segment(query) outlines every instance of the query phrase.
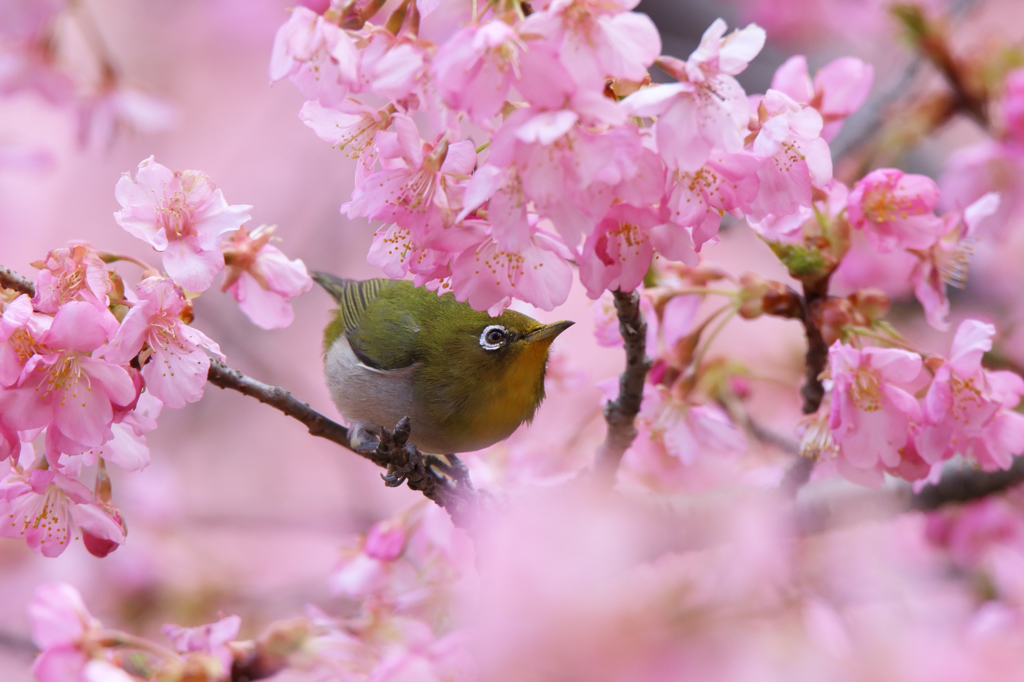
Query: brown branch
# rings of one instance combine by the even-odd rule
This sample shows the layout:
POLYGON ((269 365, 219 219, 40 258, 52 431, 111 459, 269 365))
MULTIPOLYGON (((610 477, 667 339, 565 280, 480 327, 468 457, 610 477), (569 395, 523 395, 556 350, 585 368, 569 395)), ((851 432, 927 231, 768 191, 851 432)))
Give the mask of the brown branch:
POLYGON ((1016 457, 1010 469, 1003 471, 987 472, 967 470, 946 473, 938 483, 927 486, 911 498, 910 509, 928 511, 936 509, 947 504, 967 502, 985 497, 991 494, 1002 492, 1024 482, 1024 457, 1016 457))
POLYGON ((0 288, 5 288, 19 291, 34 297, 35 293, 35 288, 33 283, 19 274, 1 265, 0 266, 0 288))
POLYGON ((652 363, 646 354, 646 341, 647 325, 640 309, 640 296, 637 291, 626 293, 616 289, 613 293, 620 331, 625 344, 626 358, 626 367, 620 376, 618 397, 605 405, 604 414, 608 427, 606 438, 596 454, 595 471, 603 481, 612 482, 622 457, 637 435, 637 431, 634 422, 641 406, 644 383, 652 363))
MULTIPOLYGON (((812 414, 818 411, 824 398, 825 391, 820 377, 827 365, 828 357, 828 346, 822 335, 819 324, 820 317, 819 308, 828 298, 829 275, 815 280, 805 280, 803 284, 803 304, 801 312, 801 320, 805 330, 808 346, 805 356, 805 382, 801 390, 803 402, 802 410, 804 414, 812 414)), ((783 493, 790 497, 795 497, 800 488, 807 483, 814 467, 815 461, 807 457, 800 456, 786 472, 780 486, 783 493)))
POLYGON ((440 459, 424 455, 412 444, 406 442, 411 429, 408 418, 404 418, 392 432, 383 428, 380 444, 374 449, 355 448, 351 443, 349 429, 321 414, 282 388, 262 383, 214 359, 211 363, 207 380, 218 387, 237 391, 272 407, 304 424, 311 435, 331 441, 389 470, 382 478, 389 487, 397 487, 404 482, 447 510, 456 524, 462 527, 468 526, 480 501, 478 492, 472 487, 467 469, 455 455, 447 455, 447 464, 440 459))

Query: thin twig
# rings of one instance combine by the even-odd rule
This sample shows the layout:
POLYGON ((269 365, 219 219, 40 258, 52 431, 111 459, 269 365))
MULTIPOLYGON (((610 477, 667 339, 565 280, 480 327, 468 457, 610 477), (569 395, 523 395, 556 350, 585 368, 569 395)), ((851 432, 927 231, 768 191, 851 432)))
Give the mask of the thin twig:
POLYGON ((797 504, 795 515, 799 533, 806 536, 831 531, 860 522, 884 520, 909 511, 932 511, 949 505, 966 503, 1004 492, 1024 482, 1024 457, 1017 457, 1009 470, 992 472, 972 470, 947 471, 939 483, 927 486, 915 495, 910 486, 905 484, 889 490, 874 490, 856 489, 845 493, 824 495, 808 495, 797 504))
POLYGON ((620 333, 625 343, 626 357, 626 367, 620 376, 618 397, 606 404, 604 413, 608 428, 606 438, 596 454, 595 472, 604 480, 612 482, 622 457, 637 435, 637 431, 634 422, 641 406, 644 383, 652 363, 646 354, 646 341, 647 325, 640 309, 640 295, 636 291, 628 293, 617 290, 613 293, 619 323, 620 333))

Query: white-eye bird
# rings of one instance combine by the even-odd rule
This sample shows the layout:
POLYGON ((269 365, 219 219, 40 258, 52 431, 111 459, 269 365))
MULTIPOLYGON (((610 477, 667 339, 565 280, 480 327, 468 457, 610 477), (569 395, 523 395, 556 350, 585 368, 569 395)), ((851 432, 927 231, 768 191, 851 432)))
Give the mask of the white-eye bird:
POLYGON ((440 296, 408 281, 379 279, 360 281, 342 279, 319 272, 312 276, 339 304, 324 334, 325 373, 332 398, 342 415, 353 424, 354 445, 381 427, 393 428, 402 417, 409 416, 412 428, 409 440, 425 453, 450 454, 478 450, 508 437, 525 421, 531 421, 544 396, 544 376, 551 342, 574 322, 563 321, 545 325, 513 310, 493 318, 448 294, 440 296))

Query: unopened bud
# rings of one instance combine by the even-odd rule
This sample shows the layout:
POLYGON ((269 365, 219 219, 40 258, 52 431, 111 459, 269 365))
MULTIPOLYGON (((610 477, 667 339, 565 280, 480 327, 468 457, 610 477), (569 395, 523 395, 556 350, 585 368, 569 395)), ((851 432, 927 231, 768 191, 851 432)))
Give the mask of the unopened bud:
POLYGON ((830 346, 842 337, 842 329, 854 322, 855 312, 851 303, 847 299, 829 298, 819 310, 820 328, 825 343, 830 346))
POLYGON ((874 322, 882 319, 888 314, 890 307, 890 301, 888 295, 883 291, 878 289, 871 288, 861 290, 850 295, 849 299, 854 309, 865 318, 869 322, 874 322))

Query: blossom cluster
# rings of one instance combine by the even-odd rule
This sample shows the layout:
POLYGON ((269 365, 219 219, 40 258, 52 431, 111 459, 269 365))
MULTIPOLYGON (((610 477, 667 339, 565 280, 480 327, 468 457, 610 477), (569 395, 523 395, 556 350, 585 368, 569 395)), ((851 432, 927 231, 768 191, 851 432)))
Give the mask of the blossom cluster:
POLYGON ((289 300, 313 286, 302 261, 290 261, 269 242, 273 229, 264 226, 250 232, 242 226, 249 218, 247 206, 230 206, 206 175, 195 171, 173 172, 150 159, 143 161, 135 178, 126 175, 117 183, 116 196, 123 208, 113 216, 121 226, 162 253, 165 273, 131 257, 100 253, 84 242, 53 250, 39 263, 33 295, 0 289, 0 461, 10 459, 10 472, 0 480, 0 536, 24 538, 33 549, 51 557, 61 554, 80 530, 88 550, 103 557, 124 541, 125 525, 111 500, 107 461, 132 472, 146 467, 151 459, 145 440, 163 407, 178 409, 201 398, 212 358, 223 358, 217 343, 192 325, 192 299, 211 285, 216 273, 228 266, 225 286, 254 323, 266 328, 285 326, 293 320, 289 300), (143 278, 133 287, 127 286, 121 274, 107 267, 121 260, 144 266, 143 278), (94 492, 80 480, 84 467, 98 466, 94 492))
POLYGON ((520 4, 423 3, 409 0, 385 17, 378 6, 333 3, 321 14, 298 6, 277 33, 270 69, 271 81, 290 78, 307 99, 300 116, 321 138, 357 159, 356 185, 343 213, 382 222, 367 258, 391 277, 413 276, 415 283, 453 293, 476 308, 498 312, 516 297, 547 311, 567 300, 573 263, 592 298, 606 289, 634 290, 650 267, 654 255, 694 265, 702 245, 714 242, 724 214, 760 221, 783 219, 811 206, 814 192, 825 188, 833 176, 828 144, 846 117, 864 102, 874 76, 871 67, 852 57, 834 61, 810 79, 805 61, 789 63, 766 94, 749 97, 735 78, 761 50, 766 34, 755 24, 727 35, 724 21, 715 21, 687 61, 661 56, 659 33, 647 16, 631 11, 637 3, 578 0, 520 4), (651 86, 648 69, 655 64, 677 81, 651 86))

